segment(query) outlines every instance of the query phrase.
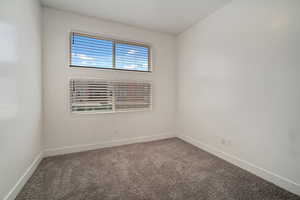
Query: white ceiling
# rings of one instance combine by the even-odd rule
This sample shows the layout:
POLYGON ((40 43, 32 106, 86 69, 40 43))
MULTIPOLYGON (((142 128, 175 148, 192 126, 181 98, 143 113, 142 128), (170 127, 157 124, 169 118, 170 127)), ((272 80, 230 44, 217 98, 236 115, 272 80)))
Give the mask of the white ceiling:
POLYGON ((99 17, 100 18, 113 21, 157 31, 169 33, 173 34, 177 34, 183 31, 196 22, 204 18, 208 15, 229 2, 231 0, 41 0, 43 5, 60 9, 70 11, 89 16, 99 17))

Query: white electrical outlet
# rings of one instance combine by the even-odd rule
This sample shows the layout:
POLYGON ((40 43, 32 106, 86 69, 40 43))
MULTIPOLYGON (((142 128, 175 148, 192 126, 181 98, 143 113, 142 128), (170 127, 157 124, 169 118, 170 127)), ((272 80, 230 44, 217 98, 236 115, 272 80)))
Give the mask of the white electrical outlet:
POLYGON ((227 145, 230 146, 232 145, 232 141, 231 140, 227 140, 227 145))
POLYGON ((231 140, 222 138, 221 140, 221 144, 225 146, 231 146, 232 145, 232 141, 231 140))
POLYGON ((226 141, 223 137, 221 140, 221 144, 224 145, 226 145, 226 141))

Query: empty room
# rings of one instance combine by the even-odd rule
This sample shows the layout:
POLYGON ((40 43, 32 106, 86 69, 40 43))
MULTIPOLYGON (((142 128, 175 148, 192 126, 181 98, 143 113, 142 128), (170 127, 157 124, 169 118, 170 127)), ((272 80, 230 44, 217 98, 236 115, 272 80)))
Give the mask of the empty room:
POLYGON ((300 0, 87 0, 0 0, 0 200, 300 200, 300 0))

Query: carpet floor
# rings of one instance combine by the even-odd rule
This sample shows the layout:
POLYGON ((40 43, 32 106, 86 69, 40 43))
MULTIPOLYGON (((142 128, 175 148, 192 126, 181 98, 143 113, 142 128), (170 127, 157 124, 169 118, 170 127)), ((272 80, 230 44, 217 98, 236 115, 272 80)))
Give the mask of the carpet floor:
POLYGON ((15 200, 300 200, 300 197, 286 191, 252 174, 233 165, 179 139, 174 138, 158 141, 127 145, 59 156, 46 158, 42 161, 33 175, 15 200))

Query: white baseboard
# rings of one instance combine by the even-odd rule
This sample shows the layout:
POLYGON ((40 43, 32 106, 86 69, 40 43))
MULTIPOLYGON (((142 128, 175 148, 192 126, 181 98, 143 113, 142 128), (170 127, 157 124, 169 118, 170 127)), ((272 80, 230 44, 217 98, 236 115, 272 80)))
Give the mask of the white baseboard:
POLYGON ((91 144, 78 145, 62 147, 61 148, 47 149, 44 150, 44 157, 67 154, 85 151, 98 149, 108 147, 118 146, 128 144, 151 141, 158 140, 175 137, 173 134, 168 133, 166 134, 147 136, 145 136, 128 139, 116 140, 107 142, 91 144))
POLYGON ((278 186, 287 190, 295 194, 300 195, 300 184, 297 183, 287 178, 283 177, 265 169, 255 165, 247 161, 222 151, 216 148, 209 145, 205 144, 200 141, 188 136, 178 135, 177 136, 177 137, 189 143, 221 158, 235 165, 256 175, 268 181, 273 183, 278 186))
POLYGON ((41 161, 43 157, 43 153, 41 152, 34 160, 31 164, 27 169, 23 175, 21 176, 17 182, 10 191, 4 198, 3 200, 14 200, 22 189, 23 187, 30 178, 34 172, 41 161))

